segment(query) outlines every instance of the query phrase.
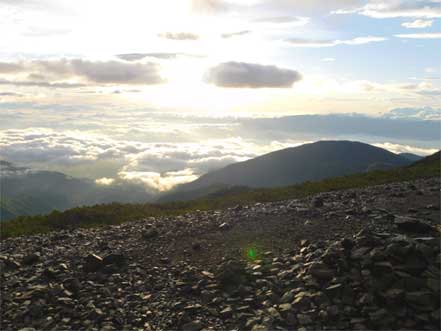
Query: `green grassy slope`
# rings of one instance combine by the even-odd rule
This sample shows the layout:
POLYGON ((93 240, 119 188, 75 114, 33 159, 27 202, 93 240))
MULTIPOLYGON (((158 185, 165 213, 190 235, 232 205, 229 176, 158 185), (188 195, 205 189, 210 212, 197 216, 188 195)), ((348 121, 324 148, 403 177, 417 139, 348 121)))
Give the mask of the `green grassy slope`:
POLYGON ((91 227, 115 224, 151 216, 177 215, 197 210, 210 210, 226 208, 240 204, 274 201, 304 197, 316 193, 334 190, 363 187, 380 184, 410 180, 414 179, 440 176, 440 161, 439 157, 431 157, 424 161, 420 161, 412 166, 384 171, 375 171, 366 173, 328 179, 316 182, 310 182, 281 188, 265 189, 251 189, 209 199, 203 199, 181 202, 173 202, 161 204, 123 204, 117 203, 96 205, 91 207, 80 207, 61 212, 54 212, 45 216, 21 217, 11 221, 0 223, 2 238, 39 233, 63 229, 82 227, 91 227))

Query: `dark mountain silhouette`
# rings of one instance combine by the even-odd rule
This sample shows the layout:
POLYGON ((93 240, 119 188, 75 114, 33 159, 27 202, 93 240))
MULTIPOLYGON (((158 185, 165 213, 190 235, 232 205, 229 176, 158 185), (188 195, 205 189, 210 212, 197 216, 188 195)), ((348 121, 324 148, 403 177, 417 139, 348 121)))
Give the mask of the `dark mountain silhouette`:
POLYGON ((152 197, 141 187, 133 184, 124 183, 106 186, 97 184, 91 179, 73 178, 62 173, 50 171, 32 171, 25 168, 17 167, 7 161, 2 161, 2 175, 1 179, 2 193, 0 208, 0 220, 7 220, 19 216, 45 214, 55 210, 61 211, 78 206, 91 205, 102 203, 119 202, 145 202, 151 200, 152 197))
POLYGON ((415 162, 420 160, 424 158, 423 156, 418 155, 411 153, 399 153, 398 155, 405 158, 406 159, 412 162, 415 162))
POLYGON ((358 142, 344 141, 321 141, 276 151, 250 160, 229 165, 222 169, 205 174, 198 179, 190 183, 181 185, 171 192, 161 197, 158 201, 186 200, 196 198, 214 193, 213 187, 220 187, 224 190, 232 186, 242 186, 254 188, 275 187, 285 186, 308 181, 314 181, 332 177, 341 176, 375 170, 380 170, 408 165, 412 162, 405 158, 381 148, 358 142))
POLYGON ((438 151, 438 152, 423 158, 415 163, 415 165, 422 164, 431 164, 437 161, 438 165, 441 164, 441 151, 438 151))

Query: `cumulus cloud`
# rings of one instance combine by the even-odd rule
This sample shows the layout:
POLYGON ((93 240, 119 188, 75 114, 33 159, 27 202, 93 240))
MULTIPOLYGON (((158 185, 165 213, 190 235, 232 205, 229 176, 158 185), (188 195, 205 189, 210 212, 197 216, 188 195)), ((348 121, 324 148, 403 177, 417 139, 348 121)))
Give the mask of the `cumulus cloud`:
POLYGON ((388 1, 370 0, 367 4, 360 8, 342 9, 333 11, 334 14, 349 14, 354 13, 375 18, 389 18, 404 17, 427 18, 437 18, 441 17, 441 2, 437 0, 404 0, 388 1))
POLYGON ((188 32, 166 32, 158 34, 158 36, 165 39, 176 40, 198 40, 199 38, 200 37, 196 34, 188 32))
POLYGON ((251 31, 249 30, 242 30, 242 31, 227 33, 222 34, 221 37, 225 39, 234 37, 239 36, 245 35, 251 33, 251 31))
POLYGON ((441 39, 441 33, 437 33, 437 32, 435 33, 424 33, 406 34, 400 34, 394 35, 399 38, 412 39, 441 39))
POLYGON ((424 28, 431 27, 433 23, 433 20, 425 20, 417 19, 417 20, 410 22, 404 22, 400 25, 406 28, 424 28))
POLYGON ((301 76, 300 73, 294 70, 281 68, 271 65, 264 65, 251 63, 237 62, 225 62, 209 69, 206 73, 205 78, 206 82, 220 87, 235 88, 289 88, 296 82, 301 80, 301 76))
POLYGON ((368 36, 364 37, 357 37, 352 39, 346 40, 324 40, 314 39, 292 38, 284 40, 291 45, 297 47, 309 47, 314 48, 329 47, 333 47, 339 45, 361 45, 370 43, 375 42, 379 42, 387 40, 387 38, 374 36, 368 36))
POLYGON ((2 66, 4 71, 9 71, 14 70, 15 74, 23 76, 28 79, 15 80, 5 79, 0 80, 0 84, 6 85, 27 86, 53 87, 58 88, 72 88, 81 87, 88 83, 111 84, 125 84, 146 85, 159 84, 165 82, 160 74, 160 65, 155 63, 130 63, 119 61, 92 61, 81 59, 60 59, 48 61, 44 60, 25 61, 17 63, 6 64, 0 65, 0 74, 2 66))
POLYGON ((146 85, 163 83, 163 80, 159 73, 160 68, 158 64, 152 63, 138 63, 130 64, 116 61, 98 62, 87 61, 79 59, 71 61, 72 68, 74 73, 91 81, 99 83, 111 83, 134 84, 144 84, 146 85))

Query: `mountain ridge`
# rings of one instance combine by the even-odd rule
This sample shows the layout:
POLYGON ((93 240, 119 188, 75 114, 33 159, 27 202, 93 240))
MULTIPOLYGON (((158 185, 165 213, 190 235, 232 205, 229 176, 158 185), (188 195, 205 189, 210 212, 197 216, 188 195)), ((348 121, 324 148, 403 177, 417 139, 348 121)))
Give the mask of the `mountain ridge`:
POLYGON ((194 181, 180 186, 158 199, 158 201, 168 201, 184 199, 191 197, 199 197, 205 188, 209 188, 216 185, 221 187, 236 186, 243 186, 252 188, 263 187, 280 187, 313 180, 317 180, 350 174, 409 165, 413 162, 399 155, 395 154, 384 149, 360 142, 346 141, 320 141, 272 152, 246 161, 235 163, 203 175, 194 181))

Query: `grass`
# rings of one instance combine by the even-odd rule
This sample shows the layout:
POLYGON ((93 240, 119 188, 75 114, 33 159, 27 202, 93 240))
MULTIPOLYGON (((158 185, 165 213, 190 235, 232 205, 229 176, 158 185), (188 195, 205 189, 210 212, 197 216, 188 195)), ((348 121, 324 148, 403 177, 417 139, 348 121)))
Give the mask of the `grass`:
POLYGON ((299 198, 322 192, 354 188, 359 188, 373 185, 412 180, 420 178, 440 177, 440 163, 437 159, 431 162, 419 163, 414 166, 383 171, 378 171, 333 178, 315 182, 306 182, 301 184, 279 188, 265 189, 251 189, 210 199, 200 199, 192 201, 162 203, 164 204, 126 204, 116 203, 74 208, 63 212, 55 211, 47 215, 31 216, 23 216, 10 221, 0 223, 0 238, 5 238, 42 233, 64 229, 71 229, 80 227, 85 228, 119 224, 130 221, 148 217, 180 215, 198 210, 214 210, 223 209, 241 204, 276 201, 299 198))

